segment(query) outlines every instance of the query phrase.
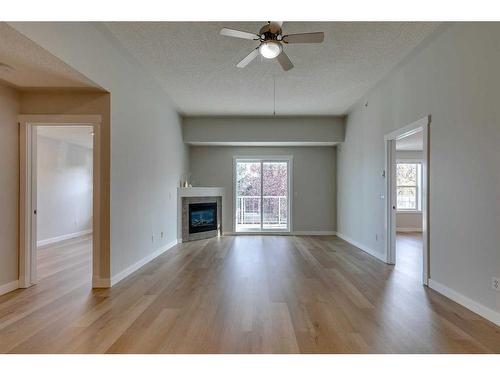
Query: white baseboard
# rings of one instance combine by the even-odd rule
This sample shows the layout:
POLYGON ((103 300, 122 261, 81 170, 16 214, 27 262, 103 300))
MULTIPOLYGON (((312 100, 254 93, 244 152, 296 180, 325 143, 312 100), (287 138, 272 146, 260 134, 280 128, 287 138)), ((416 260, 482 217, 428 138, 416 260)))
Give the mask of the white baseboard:
POLYGON ((401 227, 403 228, 396 228, 396 232, 422 232, 422 228, 407 228, 401 227))
POLYGON ((88 234, 92 233, 91 229, 87 230, 72 233, 59 236, 46 239, 37 241, 37 247, 43 246, 51 244, 70 239, 82 236, 88 234))
POLYGON ((291 233, 292 235, 303 236, 301 235, 308 236, 333 236, 337 235, 337 232, 335 231, 294 231, 291 233))
POLYGON ((477 302, 442 284, 431 279, 429 279, 429 287, 439 293, 447 297, 457 303, 463 306, 486 319, 492 322, 498 326, 500 326, 500 313, 489 308, 477 302))
POLYGON ((387 263, 385 257, 382 255, 376 252, 370 248, 348 237, 341 233, 337 232, 337 236, 345 241, 358 248, 362 250, 372 256, 385 263, 387 263))
POLYGON ((1 285, 0 286, 0 295, 2 295, 10 292, 16 289, 18 289, 19 285, 19 281, 17 280, 15 280, 8 283, 1 285))
POLYGON ((111 277, 109 284, 109 286, 113 286, 146 264, 165 252, 170 249, 174 246, 178 244, 178 240, 175 240, 161 248, 145 257, 117 274, 111 277))
POLYGON ((293 231, 291 232, 224 232, 223 235, 230 236, 254 235, 273 236, 298 236, 302 235, 309 236, 334 236, 338 233, 334 231, 293 231))
POLYGON ((226 236, 288 236, 293 235, 292 232, 258 232, 260 231, 253 232, 249 231, 245 231, 243 232, 224 232, 223 235, 226 236))

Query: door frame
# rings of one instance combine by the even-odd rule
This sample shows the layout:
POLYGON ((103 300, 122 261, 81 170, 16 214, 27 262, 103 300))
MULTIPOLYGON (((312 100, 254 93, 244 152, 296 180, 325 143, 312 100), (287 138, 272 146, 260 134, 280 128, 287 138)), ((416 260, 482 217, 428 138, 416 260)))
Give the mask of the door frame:
POLYGON ((430 161, 430 134, 431 114, 420 119, 395 131, 389 133, 384 136, 385 150, 386 201, 385 210, 385 226, 386 234, 385 238, 386 258, 386 262, 390 264, 395 264, 396 260, 396 207, 397 203, 396 190, 396 140, 410 135, 420 131, 423 131, 422 172, 422 219, 423 259, 422 284, 427 285, 430 278, 430 201, 429 197, 430 185, 429 163, 430 161))
POLYGON ((36 171, 36 126, 89 126, 93 128, 94 135, 93 140, 93 187, 92 250, 92 272, 93 278, 100 275, 100 258, 101 252, 100 243, 101 238, 100 225, 101 196, 100 192, 101 172, 101 115, 31 115, 18 115, 18 120, 20 139, 19 147, 20 151, 20 177, 19 242, 19 288, 27 288, 38 283, 37 275, 36 238, 36 194, 37 190, 36 171))
MULTIPOLYGON (((252 155, 246 156, 242 155, 238 156, 234 155, 233 158, 233 208, 232 212, 234 216, 233 221, 233 232, 240 234, 263 234, 267 233, 278 234, 290 234, 292 231, 292 215, 293 185, 293 155, 272 155, 258 156, 252 155), (277 161, 287 162, 288 166, 287 175, 288 173, 287 206, 288 206, 287 213, 287 229, 280 230, 272 229, 266 229, 262 228, 263 224, 263 211, 262 198, 261 199, 261 230, 257 231, 251 231, 237 232, 236 228, 237 224, 237 217, 236 213, 237 203, 237 190, 236 167, 238 161, 253 162, 259 162, 261 163, 277 161)), ((262 197, 263 187, 263 179, 261 174, 261 197, 262 197)))

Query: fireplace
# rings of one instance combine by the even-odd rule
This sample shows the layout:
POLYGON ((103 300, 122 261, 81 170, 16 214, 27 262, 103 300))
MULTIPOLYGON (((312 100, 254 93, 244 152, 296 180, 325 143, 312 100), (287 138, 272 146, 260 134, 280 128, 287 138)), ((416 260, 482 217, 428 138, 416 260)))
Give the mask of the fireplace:
POLYGON ((212 238, 223 234, 222 220, 223 216, 222 209, 224 190, 223 188, 211 187, 206 188, 200 187, 193 187, 189 188, 178 188, 178 241, 183 242, 212 238))
POLYGON ((210 202, 206 203, 189 203, 189 234, 211 231, 217 230, 217 202, 210 202))

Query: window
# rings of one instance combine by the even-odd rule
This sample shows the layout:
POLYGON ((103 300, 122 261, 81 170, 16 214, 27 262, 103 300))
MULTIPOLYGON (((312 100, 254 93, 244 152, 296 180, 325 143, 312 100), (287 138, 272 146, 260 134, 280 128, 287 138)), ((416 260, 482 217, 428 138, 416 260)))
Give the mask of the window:
POLYGON ((290 171, 291 157, 272 157, 245 159, 235 157, 235 228, 237 232, 254 231, 290 231, 289 214, 290 208, 289 201, 290 171))
POLYGON ((397 182, 397 209, 401 211, 421 211, 421 162, 397 162, 397 168, 396 172, 397 182))

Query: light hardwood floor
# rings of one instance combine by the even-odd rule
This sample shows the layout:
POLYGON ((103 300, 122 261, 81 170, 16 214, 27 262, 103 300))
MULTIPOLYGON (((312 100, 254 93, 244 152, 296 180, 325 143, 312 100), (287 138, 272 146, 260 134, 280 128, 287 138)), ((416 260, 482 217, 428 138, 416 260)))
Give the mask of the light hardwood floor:
POLYGON ((422 255, 423 245, 422 233, 414 232, 405 232, 399 233, 398 231, 396 238, 396 270, 405 274, 408 278, 412 278, 417 282, 421 282, 423 270, 423 253, 422 255))
POLYGON ((0 297, 0 352, 19 353, 483 353, 500 352, 500 328, 422 285, 403 265, 394 267, 382 263, 337 237, 237 236, 191 242, 177 246, 156 259, 111 289, 92 290, 90 279, 90 242, 89 238, 70 241, 59 247, 40 250, 40 284, 26 290, 18 290, 0 297))

